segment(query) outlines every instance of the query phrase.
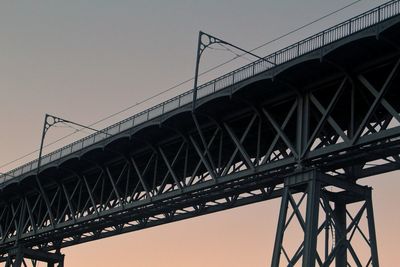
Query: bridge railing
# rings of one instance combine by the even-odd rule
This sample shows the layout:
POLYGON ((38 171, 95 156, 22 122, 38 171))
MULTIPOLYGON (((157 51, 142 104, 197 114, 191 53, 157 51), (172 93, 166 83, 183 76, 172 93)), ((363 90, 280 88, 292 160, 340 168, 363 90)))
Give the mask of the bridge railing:
MULTIPOLYGON (((348 20, 282 49, 259 60, 253 62, 202 85, 198 87, 197 100, 255 75, 296 58, 345 37, 374 25, 385 20, 400 14, 400 0, 393 0, 348 20)), ((42 157, 41 165, 44 165, 68 155, 114 135, 176 109, 191 103, 193 98, 193 89, 186 92, 110 126, 102 130, 102 133, 95 133, 52 152, 42 157)), ((36 169, 38 164, 37 159, 10 171, 5 174, 0 175, 0 183, 36 169)))

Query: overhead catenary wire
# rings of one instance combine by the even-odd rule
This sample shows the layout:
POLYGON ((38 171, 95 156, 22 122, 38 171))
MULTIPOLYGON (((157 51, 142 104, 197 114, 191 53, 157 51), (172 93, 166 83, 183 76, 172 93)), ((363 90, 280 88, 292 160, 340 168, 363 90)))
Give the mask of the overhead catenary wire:
POLYGON ((75 127, 69 124, 64 122, 59 122, 64 125, 52 125, 52 127, 59 128, 67 128, 75 130, 75 132, 82 132, 86 134, 90 134, 89 132, 82 128, 75 127))
POLYGON ((231 49, 223 44, 222 43, 218 43, 218 45, 219 45, 225 49, 227 51, 237 56, 238 57, 240 57, 245 59, 251 62, 254 61, 250 59, 245 56, 245 54, 246 54, 248 53, 244 53, 240 54, 236 52, 232 49, 231 49))
POLYGON ((78 132, 80 132, 84 134, 90 134, 89 132, 83 129, 80 129, 68 126, 64 126, 52 125, 53 128, 58 128, 71 129, 75 131, 71 133, 74 134, 78 132))
MULTIPOLYGON (((303 29, 324 19, 333 15, 358 3, 364 0, 356 0, 340 8, 330 12, 320 17, 290 31, 271 40, 249 50, 249 52, 255 51, 290 35, 303 29)), ((131 109, 149 101, 155 98, 173 90, 187 83, 192 81, 195 77, 191 77, 168 88, 158 93, 153 95, 123 109, 111 114, 88 125, 90 127, 105 121, 109 119, 119 115, 131 109)), ((228 60, 214 66, 204 71, 199 73, 199 76, 202 76, 215 70, 234 61, 239 58, 244 56, 247 53, 237 54, 233 52, 236 56, 228 60)), ((36 149, 37 150, 32 151, 4 164, 0 166, 0 168, 3 168, 21 160, 34 154, 40 150, 36 149)), ((55 144, 70 137, 78 132, 82 131, 84 128, 82 128, 55 140, 43 146, 44 149, 55 144)))

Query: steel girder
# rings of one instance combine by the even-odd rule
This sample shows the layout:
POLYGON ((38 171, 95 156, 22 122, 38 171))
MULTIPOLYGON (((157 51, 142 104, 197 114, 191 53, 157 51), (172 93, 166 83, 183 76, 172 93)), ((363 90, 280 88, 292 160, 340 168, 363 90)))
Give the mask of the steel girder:
POLYGON ((400 126, 398 90, 399 52, 394 48, 383 56, 361 59, 361 63, 343 68, 325 60, 314 64, 328 66, 329 73, 320 73, 302 85, 288 74, 277 77, 272 81, 262 81, 252 84, 238 93, 200 105, 193 113, 178 114, 154 127, 135 132, 108 145, 61 164, 56 168, 45 169, 41 173, 4 188, 0 197, 0 245, 1 261, 5 261, 17 247, 46 252, 93 240, 188 218, 260 201, 287 195, 286 191, 281 186, 285 178, 300 170, 317 169, 326 175, 353 183, 360 178, 398 169, 400 156, 400 126), (278 87, 281 93, 277 95, 267 92, 268 87, 278 87))

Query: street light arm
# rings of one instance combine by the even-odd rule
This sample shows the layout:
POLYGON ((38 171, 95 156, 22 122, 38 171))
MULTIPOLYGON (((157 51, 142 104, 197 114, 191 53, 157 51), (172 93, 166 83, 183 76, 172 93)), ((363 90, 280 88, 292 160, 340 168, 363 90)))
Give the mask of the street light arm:
POLYGON ((210 46, 214 44, 224 44, 232 47, 257 58, 260 60, 267 62, 275 66, 276 65, 275 63, 270 61, 251 52, 223 40, 204 32, 200 31, 199 30, 198 43, 197 50, 194 80, 193 92, 192 111, 194 111, 196 107, 197 94, 198 80, 199 72, 199 68, 201 56, 205 49, 210 46), (204 35, 206 37, 204 41, 203 39, 204 35))
POLYGON ((271 64, 276 65, 276 64, 270 61, 265 58, 259 56, 253 53, 252 52, 239 47, 233 44, 218 38, 206 33, 200 31, 201 35, 203 35, 207 36, 211 39, 217 40, 207 45, 204 49, 212 44, 217 43, 225 44, 230 46, 241 51, 259 59, 267 62, 271 64))
POLYGON ((52 115, 46 114, 45 116, 44 123, 41 140, 39 152, 38 162, 37 171, 37 175, 39 174, 40 170, 42 154, 43 152, 44 142, 46 135, 47 131, 53 126, 59 123, 64 123, 71 124, 87 129, 91 130, 95 132, 102 133, 106 135, 111 136, 111 135, 104 131, 95 129, 89 126, 87 126, 61 118, 52 115))

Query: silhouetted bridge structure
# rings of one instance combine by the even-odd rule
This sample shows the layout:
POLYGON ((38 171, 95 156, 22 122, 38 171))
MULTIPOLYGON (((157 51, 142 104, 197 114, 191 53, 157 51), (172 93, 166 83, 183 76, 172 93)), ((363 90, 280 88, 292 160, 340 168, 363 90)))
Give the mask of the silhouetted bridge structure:
POLYGON ((400 167, 400 99, 399 95, 400 33, 400 1, 392 1, 315 35, 199 87, 194 105, 192 90, 47 155, 43 157, 39 173, 37 161, 33 161, 2 176, 0 199, 0 259, 8 266, 35 265, 39 261, 47 262, 48 266, 63 265, 62 248, 86 242, 274 198, 282 199, 272 262, 272 266, 330 266, 379 266, 371 194, 371 188, 356 184, 359 179, 395 170, 400 167), (291 254, 284 246, 285 230, 296 221, 305 235, 291 254), (352 239, 358 233, 367 246, 368 258, 363 259, 352 239), (360 204, 355 211, 347 208, 352 203, 360 204), (367 225, 367 230, 362 231, 361 224, 367 225))

